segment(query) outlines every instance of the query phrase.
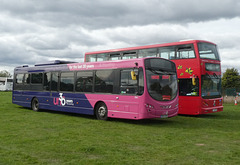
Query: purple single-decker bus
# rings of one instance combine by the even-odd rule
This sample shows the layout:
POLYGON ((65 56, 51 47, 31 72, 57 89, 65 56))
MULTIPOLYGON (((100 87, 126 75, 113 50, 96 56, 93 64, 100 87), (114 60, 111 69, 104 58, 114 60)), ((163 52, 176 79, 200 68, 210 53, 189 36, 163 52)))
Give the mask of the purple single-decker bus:
POLYGON ((14 68, 14 81, 12 103, 31 108, 35 111, 42 109, 83 114, 94 115, 101 120, 105 120, 109 117, 114 118, 132 119, 136 120, 150 118, 166 118, 178 115, 178 88, 176 67, 174 63, 165 59, 156 57, 152 58, 147 58, 127 60, 97 62, 77 63, 62 61, 55 61, 51 63, 42 64, 38 64, 32 67, 26 65, 14 68))

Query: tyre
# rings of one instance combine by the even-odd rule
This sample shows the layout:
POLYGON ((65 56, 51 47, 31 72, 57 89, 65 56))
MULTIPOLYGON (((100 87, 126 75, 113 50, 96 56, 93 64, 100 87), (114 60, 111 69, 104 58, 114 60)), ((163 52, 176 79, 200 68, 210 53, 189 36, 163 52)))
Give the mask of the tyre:
POLYGON ((32 101, 32 102, 31 106, 33 111, 39 111, 39 102, 37 98, 34 98, 32 101))
POLYGON ((95 114, 97 119, 100 120, 107 120, 108 116, 108 110, 106 105, 102 102, 100 103, 98 103, 95 110, 95 114))

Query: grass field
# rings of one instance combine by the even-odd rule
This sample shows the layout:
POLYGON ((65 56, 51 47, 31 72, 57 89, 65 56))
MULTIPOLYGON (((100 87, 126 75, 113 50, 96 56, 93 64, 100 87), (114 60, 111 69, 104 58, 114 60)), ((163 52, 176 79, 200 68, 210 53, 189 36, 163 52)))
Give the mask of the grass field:
POLYGON ((180 116, 168 119, 156 119, 136 121, 129 120, 111 119, 107 121, 100 121, 91 116, 79 115, 46 111, 38 112, 12 104, 10 92, 0 92, 0 165, 51 164, 124 164, 135 164, 139 165, 144 164, 185 164, 240 164, 240 105, 225 104, 223 112, 196 117, 180 116))

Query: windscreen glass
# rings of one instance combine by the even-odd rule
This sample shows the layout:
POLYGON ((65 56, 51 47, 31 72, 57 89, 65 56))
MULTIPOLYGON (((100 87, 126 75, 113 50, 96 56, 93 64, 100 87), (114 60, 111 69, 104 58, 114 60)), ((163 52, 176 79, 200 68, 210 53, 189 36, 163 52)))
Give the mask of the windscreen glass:
POLYGON ((164 101, 173 100, 177 95, 178 89, 177 80, 177 76, 175 68, 175 64, 169 61, 161 59, 147 59, 145 62, 146 71, 147 83, 147 88, 150 95, 153 99, 160 101, 164 101))
POLYGON ((198 43, 198 47, 200 58, 205 59, 220 60, 216 45, 214 45, 209 43, 205 43, 201 42, 203 43, 198 43))
POLYGON ((220 98, 221 96, 221 76, 215 75, 209 75, 207 74, 202 76, 202 97, 206 99, 211 98, 220 98))

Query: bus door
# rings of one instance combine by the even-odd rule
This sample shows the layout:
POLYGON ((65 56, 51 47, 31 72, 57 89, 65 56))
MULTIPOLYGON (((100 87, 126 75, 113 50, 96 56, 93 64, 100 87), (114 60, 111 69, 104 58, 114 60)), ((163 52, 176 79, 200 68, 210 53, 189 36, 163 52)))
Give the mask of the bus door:
POLYGON ((59 85, 59 76, 60 76, 59 72, 52 72, 50 75, 50 81, 51 79, 50 83, 48 83, 49 88, 48 86, 49 89, 50 87, 49 100, 49 105, 53 107, 51 108, 54 109, 56 108, 56 104, 58 104, 58 100, 55 98, 59 98, 59 91, 58 93, 59 85))
POLYGON ((194 78, 194 81, 193 78, 181 78, 183 79, 179 79, 179 114, 190 114, 194 115, 198 114, 200 109, 201 105, 199 97, 199 78, 194 78))
POLYGON ((22 93, 24 86, 24 74, 22 73, 18 74, 15 74, 14 78, 13 97, 13 102, 16 101, 23 101, 26 99, 23 99, 22 94, 22 93))
POLYGON ((138 69, 124 69, 120 70, 120 86, 119 90, 120 95, 118 96, 117 97, 117 109, 121 111, 128 112, 138 112, 139 101, 139 97, 142 93, 143 95, 143 73, 142 68, 138 69), (140 69, 140 73, 139 71, 140 69))

